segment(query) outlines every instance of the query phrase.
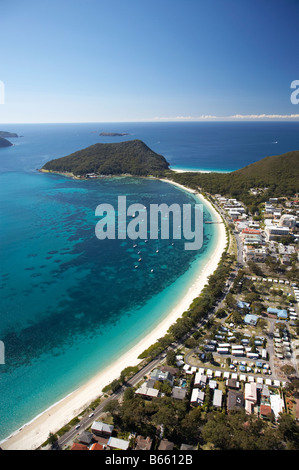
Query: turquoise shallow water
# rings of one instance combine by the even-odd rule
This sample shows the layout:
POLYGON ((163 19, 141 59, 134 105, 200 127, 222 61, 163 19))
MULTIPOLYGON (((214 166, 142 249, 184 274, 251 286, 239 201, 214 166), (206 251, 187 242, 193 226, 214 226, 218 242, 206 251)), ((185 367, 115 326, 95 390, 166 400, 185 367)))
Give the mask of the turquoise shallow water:
POLYGON ((183 251, 182 242, 155 241, 138 243, 138 249, 142 254, 142 267, 134 269, 139 256, 131 241, 97 241, 94 230, 97 219, 94 215, 95 207, 102 202, 116 204, 117 195, 127 195, 128 203, 137 202, 147 205, 154 202, 179 203, 194 202, 193 196, 165 183, 156 181, 127 178, 104 179, 100 181, 76 181, 57 176, 38 174, 35 170, 51 159, 63 156, 98 142, 113 142, 138 138, 166 157, 172 167, 204 170, 229 171, 240 168, 268 155, 278 154, 299 148, 299 123, 152 123, 20 125, 1 125, 1 130, 16 132, 24 137, 12 140, 14 147, 0 149, 0 338, 6 344, 6 365, 0 365, 0 439, 5 437, 80 385, 126 350, 170 311, 193 280, 199 266, 209 258, 216 240, 215 226, 206 224, 203 250, 195 253, 183 251), (131 134, 123 138, 103 138, 98 135, 102 132, 127 132, 131 134))
MULTIPOLYGON (((103 201, 117 207, 117 195, 127 195, 128 204, 138 202, 148 207, 152 203, 196 203, 193 196, 169 184, 153 180, 126 178, 103 179, 99 181, 77 181, 58 176, 35 173, 11 172, 0 174, 1 234, 1 318, 0 337, 6 346, 6 364, 0 368, 1 395, 0 399, 1 439, 6 436, 55 402, 61 399, 115 359, 158 323, 174 306, 190 283, 198 269, 197 259, 204 263, 212 248, 216 238, 211 225, 205 225, 204 245, 200 252, 184 251, 183 246, 184 240, 161 240, 137 241, 138 247, 132 240, 98 240, 95 236, 95 207, 103 201), (138 269, 134 268, 141 255, 142 259, 138 269)), ((210 217, 205 211, 205 219, 210 217)))

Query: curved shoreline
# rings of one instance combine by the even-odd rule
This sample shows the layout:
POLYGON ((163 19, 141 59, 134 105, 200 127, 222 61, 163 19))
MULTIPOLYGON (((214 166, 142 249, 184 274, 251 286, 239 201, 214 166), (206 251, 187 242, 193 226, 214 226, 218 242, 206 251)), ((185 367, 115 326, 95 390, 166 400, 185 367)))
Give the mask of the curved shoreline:
MULTIPOLYGON (((55 432, 62 427, 86 408, 92 401, 100 396, 102 388, 115 379, 119 377, 121 371, 128 366, 135 366, 141 362, 138 356, 161 337, 165 335, 170 326, 189 308, 192 302, 200 293, 203 288, 206 284, 209 276, 214 272, 227 245, 227 238, 224 224, 217 224, 216 228, 217 232, 217 241, 211 257, 204 267, 197 274, 196 279, 174 309, 149 333, 112 364, 97 374, 85 384, 80 387, 44 411, 0 443, 3 450, 31 450, 35 449, 48 439, 49 432, 55 432)), ((183 190, 193 194, 206 205, 209 211, 216 220, 222 220, 219 214, 208 200, 195 191, 170 180, 162 179, 162 181, 175 185, 183 190)))

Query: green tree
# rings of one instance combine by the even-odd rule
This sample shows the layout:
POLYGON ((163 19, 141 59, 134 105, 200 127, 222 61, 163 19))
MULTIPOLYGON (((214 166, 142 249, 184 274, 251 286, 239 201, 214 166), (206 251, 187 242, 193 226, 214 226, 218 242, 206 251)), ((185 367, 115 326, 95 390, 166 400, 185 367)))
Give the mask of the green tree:
POLYGON ((127 387, 124 392, 123 397, 124 401, 131 400, 133 399, 135 395, 134 388, 132 387, 127 387))
POLYGON ((298 425, 292 416, 286 413, 282 413, 284 414, 280 414, 280 416, 278 420, 279 430, 281 434, 283 439, 289 443, 289 448, 299 450, 299 427, 298 425))
POLYGON ((207 423, 202 427, 202 436, 205 442, 213 445, 215 449, 224 450, 280 450, 283 446, 280 436, 275 428, 270 428, 268 423, 252 415, 248 416, 244 411, 237 411, 227 415, 217 412, 209 415, 207 423))
POLYGON ((170 349, 171 350, 167 351, 166 359, 167 365, 172 366, 176 365, 176 352, 174 350, 170 349))
POLYGON ((104 410, 104 412, 108 412, 109 413, 114 417, 116 417, 120 412, 121 406, 116 398, 115 400, 111 400, 105 405, 104 410))
POLYGON ((235 310, 234 310, 231 315, 231 318, 234 323, 238 325, 244 324, 243 323, 243 318, 239 311, 235 310))
POLYGON ((120 414, 118 419, 117 424, 121 426, 123 430, 134 432, 135 431, 139 431, 145 419, 145 412, 144 414, 145 402, 141 398, 137 397, 133 399, 124 401, 120 409, 120 414))
POLYGON ((134 366, 130 366, 121 371, 120 377, 120 381, 123 385, 127 379, 127 378, 132 376, 138 372, 138 368, 137 366, 133 367, 134 366))
POLYGON ((195 444, 199 442, 200 436, 200 428, 203 423, 202 411, 201 411, 199 407, 192 409, 182 420, 179 427, 180 437, 181 442, 189 444, 195 444))
POLYGON ((198 343, 194 337, 192 336, 188 338, 185 342, 185 346, 190 349, 195 349, 198 344, 198 343))
POLYGON ((55 433, 54 435, 51 431, 48 436, 48 440, 49 444, 51 444, 52 447, 57 441, 57 437, 55 433))

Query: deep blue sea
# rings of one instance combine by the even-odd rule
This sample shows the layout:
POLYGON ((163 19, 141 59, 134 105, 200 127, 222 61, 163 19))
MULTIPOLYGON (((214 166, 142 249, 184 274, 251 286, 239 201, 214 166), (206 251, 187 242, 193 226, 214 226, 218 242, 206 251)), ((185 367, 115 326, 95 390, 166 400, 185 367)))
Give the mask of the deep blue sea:
MULTIPOLYGON (((204 225, 204 244, 199 252, 183 250, 184 241, 161 240, 137 241, 137 248, 131 240, 98 240, 95 235, 95 210, 98 204, 105 202, 117 207, 117 196, 126 195, 128 204, 139 202, 147 207, 153 203, 181 204, 197 202, 192 195, 169 184, 155 180, 131 178, 105 178, 95 181, 78 181, 55 175, 40 174, 36 170, 48 160, 66 155, 98 142, 115 142, 140 138, 150 147, 167 158, 173 168, 181 168, 220 171, 231 171, 267 156, 299 149, 299 123, 150 123, 19 125, 1 125, 0 129, 18 133, 22 137, 11 140, 15 146, 0 149, 0 196, 1 220, 0 247, 1 258, 0 269, 0 338, 5 344, 5 365, 0 365, 0 440, 8 435, 85 382, 134 344, 175 306, 198 272, 198 266, 203 266, 209 257, 217 238, 214 225, 204 225), (129 132, 129 137, 100 137, 99 132, 129 132), (143 260, 136 269, 140 256, 143 260)), ((206 220, 211 216, 205 208, 204 216, 206 220)))

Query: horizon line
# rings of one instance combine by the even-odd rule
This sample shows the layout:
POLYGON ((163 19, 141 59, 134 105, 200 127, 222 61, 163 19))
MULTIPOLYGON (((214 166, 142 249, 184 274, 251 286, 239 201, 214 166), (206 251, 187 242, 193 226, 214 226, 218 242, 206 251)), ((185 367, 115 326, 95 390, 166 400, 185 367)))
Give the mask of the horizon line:
POLYGON ((241 123, 258 122, 299 122, 299 118, 295 120, 288 119, 258 120, 231 120, 227 121, 223 120, 187 120, 177 120, 145 121, 66 121, 60 122, 56 121, 46 122, 17 122, 1 123, 0 121, 0 126, 15 125, 40 125, 63 124, 127 124, 136 124, 159 123, 195 123, 214 123, 237 122, 241 123))
POLYGON ((100 120, 72 121, 37 121, 15 122, 0 122, 0 125, 34 124, 90 124, 128 123, 137 123, 178 122, 274 122, 299 122, 299 114, 291 114, 287 115, 277 114, 255 114, 247 115, 235 114, 237 115, 225 116, 203 115, 197 117, 193 116, 160 117, 158 116, 153 118, 134 120, 110 120, 104 121, 100 120))

